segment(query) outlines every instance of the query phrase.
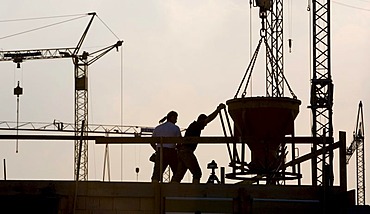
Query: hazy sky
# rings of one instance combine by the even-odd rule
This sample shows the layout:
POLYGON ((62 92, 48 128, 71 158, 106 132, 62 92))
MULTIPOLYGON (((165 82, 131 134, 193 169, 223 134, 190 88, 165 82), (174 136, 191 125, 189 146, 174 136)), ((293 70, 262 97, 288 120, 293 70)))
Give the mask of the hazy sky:
MULTIPOLYGON (((201 113, 211 113, 217 105, 233 98, 258 41, 260 24, 257 8, 249 8, 249 0, 131 0, 111 1, 85 0, 75 1, 37 0, 31 1, 13 0, 5 2, 0 10, 0 49, 7 50, 72 47, 76 45, 89 20, 88 16, 80 19, 33 31, 38 28, 78 17, 74 16, 44 19, 29 19, 43 17, 85 14, 96 11, 100 19, 95 19, 81 50, 91 52, 115 43, 118 39, 125 40, 120 52, 112 51, 89 67, 89 124, 156 126, 159 120, 171 110, 179 112, 178 125, 184 129, 201 113), (26 19, 20 22, 8 20, 26 19)), ((370 45, 370 0, 332 0, 331 15, 331 50, 332 76, 334 84, 334 137, 338 140, 338 131, 347 131, 348 146, 351 141, 356 122, 358 104, 361 99, 364 105, 365 129, 369 118, 367 111, 370 101, 368 80, 370 63, 368 49, 370 45)), ((16 98, 13 94, 13 89, 19 80, 24 92, 20 99, 20 121, 51 123, 54 119, 73 124, 74 116, 74 82, 73 65, 70 59, 25 61, 18 70, 12 62, 1 62, 0 95, 2 106, 0 121, 16 121, 16 98)), ((296 136, 309 136, 312 119, 309 102, 311 72, 310 15, 307 11, 308 1, 286 0, 284 4, 284 45, 285 74, 294 92, 302 102, 296 122, 296 136), (293 41, 292 53, 288 52, 287 41, 290 37, 293 41)), ((6 160, 8 179, 38 179, 73 180, 73 142, 53 141, 49 142, 19 141, 19 153, 15 153, 15 141, 2 141, 0 145, 0 158, 6 160)), ((149 181, 153 165, 148 159, 153 149, 148 145, 110 146, 111 181, 149 181), (140 168, 139 174, 134 173, 136 166, 140 168)), ((203 171, 202 182, 206 182, 210 173, 205 167, 213 159, 229 173, 226 145, 199 145, 196 153, 203 171)), ((89 144, 89 180, 102 180, 104 145, 89 144)), ((264 71, 265 53, 261 51, 254 71, 252 95, 263 96, 265 86, 264 71)), ((218 117, 203 132, 203 136, 223 136, 220 121, 218 117)), ((355 155, 348 166, 349 188, 356 188, 355 155)), ((304 181, 309 184, 310 172, 304 175, 304 181)), ((306 153, 310 148, 300 148, 300 154, 306 153)), ((184 182, 188 182, 192 179, 187 175, 184 182)), ((302 167, 309 169, 309 162, 302 167)))

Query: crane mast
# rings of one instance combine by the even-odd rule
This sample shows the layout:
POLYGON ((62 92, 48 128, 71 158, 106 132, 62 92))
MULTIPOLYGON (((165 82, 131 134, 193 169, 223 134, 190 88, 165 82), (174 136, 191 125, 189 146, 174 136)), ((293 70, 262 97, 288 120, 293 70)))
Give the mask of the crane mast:
MULTIPOLYGON (((312 64, 313 72, 311 83, 311 95, 309 108, 311 108, 313 121, 312 130, 312 137, 327 137, 332 140, 333 137, 332 111, 333 103, 333 86, 331 74, 331 64, 330 21, 330 0, 312 0, 312 57, 312 64)), ((312 159, 312 185, 316 186, 317 185, 321 186, 327 184, 331 187, 332 183, 333 151, 330 150, 322 156, 317 156, 312 159)), ((330 141, 322 144, 313 144, 312 148, 313 152, 321 149, 327 146, 326 144, 330 145, 334 142, 330 141)))
POLYGON ((363 115, 362 102, 360 101, 358 109, 357 119, 356 126, 355 130, 353 134, 353 140, 351 144, 347 149, 346 154, 346 163, 348 164, 353 153, 356 152, 356 166, 357 172, 356 170, 357 178, 357 205, 365 205, 365 160, 364 153, 365 155, 364 140, 364 124, 363 115))
POLYGON ((266 38, 269 43, 269 46, 270 50, 267 50, 266 53, 271 53, 271 57, 266 56, 266 96, 279 97, 284 97, 284 72, 283 49, 283 0, 276 0, 271 8, 270 14, 268 18, 267 17, 266 38))
MULTIPOLYGON (((333 103, 333 86, 331 74, 331 63, 330 54, 331 50, 330 39, 330 1, 326 0, 312 0, 312 66, 311 95, 309 108, 311 108, 313 121, 312 130, 312 136, 333 139, 332 109, 333 103)), ((284 96, 283 35, 283 0, 256 0, 255 4, 261 8, 269 8, 271 4, 269 16, 267 20, 266 35, 269 45, 270 50, 266 53, 271 53, 271 57, 267 56, 266 71, 266 96, 279 97, 284 96)), ((333 151, 328 151, 323 156, 319 156, 312 158, 312 185, 332 185, 333 151)), ((332 144, 334 140, 330 140, 321 144, 313 144, 312 149, 312 153, 332 144)))
MULTIPOLYGON (((84 52, 79 56, 73 57, 74 66, 75 82, 75 135, 78 136, 81 132, 84 137, 88 135, 87 129, 88 125, 88 69, 90 65, 114 48, 118 49, 118 47, 122 45, 123 41, 118 41, 117 43, 105 48, 95 52, 91 55, 97 55, 89 60, 90 53, 84 52)), ((78 180, 87 180, 88 172, 88 140, 76 140, 74 145, 75 145, 74 153, 75 167, 75 176, 78 176, 78 180)))

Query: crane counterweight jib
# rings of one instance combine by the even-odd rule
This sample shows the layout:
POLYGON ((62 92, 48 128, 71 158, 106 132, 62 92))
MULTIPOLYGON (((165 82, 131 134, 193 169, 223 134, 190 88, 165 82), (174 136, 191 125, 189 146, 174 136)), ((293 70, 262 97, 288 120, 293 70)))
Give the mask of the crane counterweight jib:
POLYGON ((73 51, 74 53, 75 48, 53 48, 51 49, 45 49, 23 50, 18 50, 4 51, 0 51, 0 61, 12 61, 16 63, 19 63, 24 61, 25 60, 44 59, 65 58, 69 58, 73 56, 73 51))

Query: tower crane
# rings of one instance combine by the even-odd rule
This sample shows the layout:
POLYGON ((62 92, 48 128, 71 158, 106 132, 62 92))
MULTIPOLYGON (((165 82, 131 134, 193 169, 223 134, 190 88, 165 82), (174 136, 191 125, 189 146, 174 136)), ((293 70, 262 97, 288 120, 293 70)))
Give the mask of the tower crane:
MULTIPOLYGON (((312 137, 327 137, 333 140, 333 98, 334 86, 332 81, 331 68, 330 17, 330 0, 312 0, 312 9, 308 6, 307 10, 312 11, 312 66, 311 95, 309 108, 311 108, 313 121, 312 128, 312 137)), ((326 181, 330 180, 333 166, 333 152, 332 150, 325 153, 322 157, 319 156, 312 159, 312 185, 325 185, 326 181)), ((312 150, 314 152, 323 148, 333 143, 330 139, 330 142, 326 142, 322 145, 318 144, 313 144, 312 150)), ((328 183, 332 186, 332 181, 328 183)))
MULTIPOLYGON (((312 21, 312 26, 310 26, 312 30, 311 38, 312 42, 312 70, 310 108, 311 109, 313 122, 311 131, 312 137, 317 138, 327 139, 324 143, 312 143, 312 153, 319 151, 333 144, 333 94, 334 88, 331 73, 330 13, 330 0, 311 0, 307 9, 310 13, 312 21)), ((261 31, 260 34, 266 37, 270 51, 266 51, 266 96, 271 97, 280 97, 284 96, 284 65, 283 57, 284 53, 283 48, 283 0, 253 0, 254 6, 260 7, 260 17, 266 18, 266 30, 261 31)), ((328 150, 323 155, 312 157, 312 185, 316 186, 333 185, 333 150, 328 150)), ((295 145, 292 143, 292 160, 295 156, 295 145)))
MULTIPOLYGON (((333 121, 332 117, 333 111, 333 96, 334 86, 332 81, 331 70, 330 15, 330 0, 312 0, 312 9, 309 5, 307 9, 312 15, 312 70, 310 108, 312 112, 313 125, 312 126, 312 137, 327 137, 333 140, 333 121)), ((271 50, 272 57, 267 57, 266 70, 267 74, 266 85, 267 96, 273 96, 280 97, 284 95, 284 86, 283 75, 284 71, 283 60, 283 4, 283 0, 254 0, 255 5, 264 8, 268 8, 266 34, 271 50)), ((312 185, 324 185, 325 178, 329 178, 332 171, 333 152, 329 151, 322 156, 312 158, 312 185)), ((321 149, 326 146, 334 143, 330 140, 323 145, 314 144, 312 150, 314 152, 321 149)), ((294 158, 294 144, 291 152, 294 158)))
POLYGON ((357 119, 356 126, 355 130, 353 134, 353 140, 350 146, 347 148, 346 153, 346 163, 348 164, 354 152, 356 151, 356 165, 357 173, 356 171, 357 177, 357 205, 365 205, 365 173, 364 142, 364 126, 363 115, 362 102, 360 101, 358 109, 357 119))
MULTIPOLYGON (((114 44, 96 51, 90 53, 83 51, 81 55, 80 50, 94 19, 97 14, 94 12, 86 14, 91 16, 91 17, 76 47, 70 48, 32 49, 34 50, 22 50, 0 51, 0 61, 13 61, 19 67, 21 63, 28 60, 47 59, 71 58, 74 65, 75 87, 75 94, 74 98, 75 102, 74 111, 74 119, 75 135, 77 135, 82 132, 84 136, 87 136, 88 118, 88 67, 113 49, 118 51, 118 47, 122 46, 123 41, 118 41, 114 44)), ((87 140, 81 140, 83 141, 76 140, 74 144, 74 174, 76 180, 87 180, 88 174, 88 145, 87 140), (80 162, 79 159, 79 152, 81 146, 81 151, 80 162)))

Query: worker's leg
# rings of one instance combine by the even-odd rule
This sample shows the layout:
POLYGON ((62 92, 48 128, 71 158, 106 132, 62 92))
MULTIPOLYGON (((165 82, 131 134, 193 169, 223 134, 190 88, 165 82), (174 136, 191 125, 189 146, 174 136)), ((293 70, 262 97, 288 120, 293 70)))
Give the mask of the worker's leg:
POLYGON ((158 182, 160 179, 160 156, 158 151, 157 154, 156 153, 154 164, 152 176, 151 178, 152 182, 158 182))
POLYGON ((187 170, 186 165, 184 163, 183 158, 182 160, 183 152, 180 150, 178 153, 178 160, 177 171, 174 175, 171 181, 172 182, 180 183, 184 176, 187 170))
POLYGON ((160 172, 161 166, 160 167, 161 162, 160 157, 161 156, 160 153, 161 149, 158 149, 155 159, 155 162, 153 170, 152 178, 152 182, 156 182, 160 181, 160 177, 161 173, 163 176, 163 173, 169 164, 170 160, 169 162, 168 154, 169 154, 166 148, 163 149, 162 167, 162 172, 160 172))
POLYGON ((188 169, 189 169, 193 176, 193 183, 199 183, 200 179, 202 175, 201 169, 198 162, 196 157, 193 152, 189 151, 186 155, 184 159, 185 164, 188 169))
POLYGON ((167 163, 170 167, 173 173, 173 175, 176 174, 178 166, 178 154, 176 149, 168 149, 167 154, 168 161, 167 163))

